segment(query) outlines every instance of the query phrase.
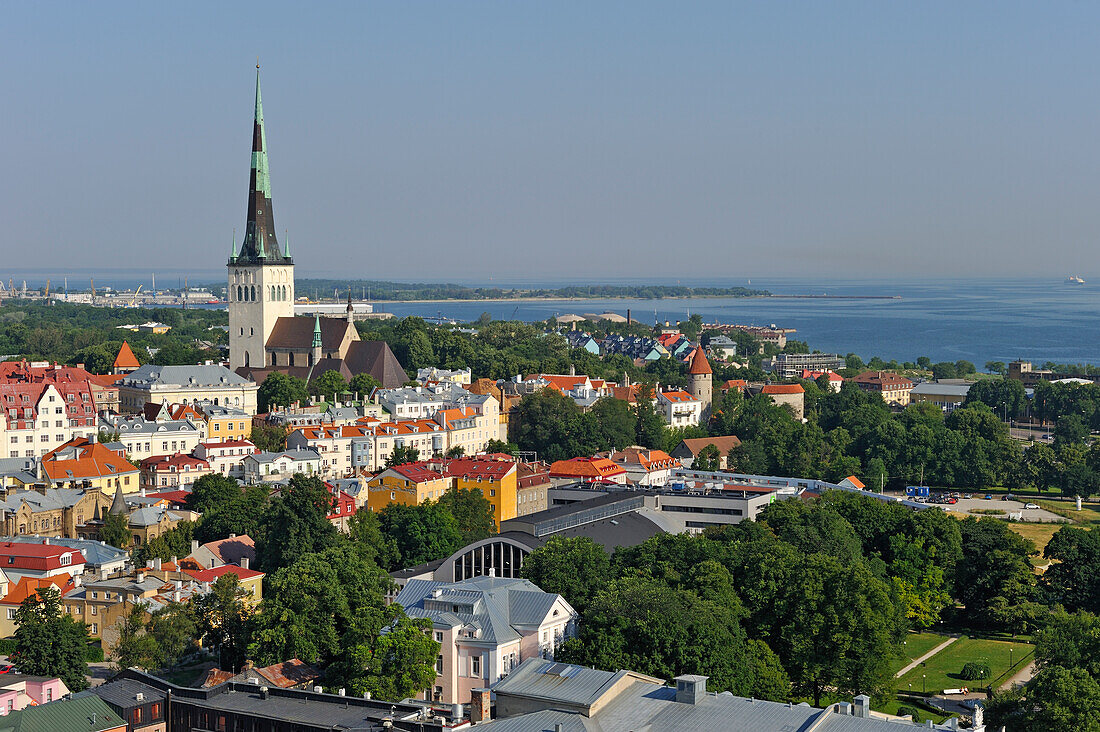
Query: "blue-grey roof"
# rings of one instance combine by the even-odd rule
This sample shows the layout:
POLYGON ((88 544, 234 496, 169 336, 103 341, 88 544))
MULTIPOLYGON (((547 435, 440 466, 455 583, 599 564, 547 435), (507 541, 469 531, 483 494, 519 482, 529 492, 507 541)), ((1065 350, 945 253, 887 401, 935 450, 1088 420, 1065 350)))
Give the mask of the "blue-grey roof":
MULTIPOLYGON (((526 660, 499 681, 492 685, 493 692, 539 700, 551 707, 555 704, 563 704, 588 707, 596 703, 617 681, 633 673, 626 671, 611 672, 581 666, 559 663, 537 658, 531 658, 526 660)), ((645 683, 652 688, 659 688, 659 680, 653 679, 645 683)), ((649 678, 638 675, 642 679, 649 678)))
POLYGON ((119 382, 122 386, 148 387, 155 386, 212 387, 245 386, 253 383, 227 368, 219 365, 193 365, 163 366, 147 364, 130 373, 119 382))
MULTIPOLYGON (((86 539, 56 538, 52 536, 49 540, 51 544, 65 547, 81 551, 88 566, 93 567, 121 561, 126 562, 129 558, 129 553, 125 550, 114 547, 104 542, 86 539)), ((43 539, 29 536, 0 537, 0 541, 9 542, 34 543, 43 543, 43 539)))
POLYGON ((558 710, 546 710, 497 720, 484 724, 478 725, 476 729, 488 732, 556 732, 557 725, 561 724, 561 732, 602 732, 602 728, 593 720, 587 718, 578 713, 558 710))
POLYGON ((263 452, 246 456, 244 460, 253 460, 260 464, 270 463, 282 458, 287 457, 295 461, 315 460, 320 459, 320 453, 312 449, 304 449, 300 450, 290 450, 279 452, 263 452))
POLYGON ((934 382, 923 382, 918 384, 910 391, 910 395, 958 396, 963 398, 968 394, 971 384, 945 384, 934 382))
POLYGON ((190 420, 177 420, 151 421, 140 416, 127 418, 122 417, 106 420, 109 428, 118 432, 121 438, 132 435, 149 435, 163 433, 168 434, 190 432, 201 432, 200 427, 190 420))
POLYGON ((559 595, 544 592, 528 580, 491 577, 476 577, 453 583, 440 582, 429 580, 410 580, 395 599, 411 617, 429 618, 435 623, 447 626, 467 625, 481 630, 479 639, 492 643, 510 642, 521 638, 522 630, 539 625, 559 599, 559 595))

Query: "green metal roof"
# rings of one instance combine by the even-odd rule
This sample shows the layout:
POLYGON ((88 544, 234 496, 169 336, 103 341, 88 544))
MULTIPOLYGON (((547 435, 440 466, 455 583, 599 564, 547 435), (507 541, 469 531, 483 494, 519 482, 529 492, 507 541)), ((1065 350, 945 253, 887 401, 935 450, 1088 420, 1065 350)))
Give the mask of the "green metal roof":
POLYGON ((125 723, 103 700, 96 696, 84 696, 50 702, 42 705, 28 707, 19 711, 14 711, 0 718, 0 732, 103 732, 120 728, 125 729, 125 723))

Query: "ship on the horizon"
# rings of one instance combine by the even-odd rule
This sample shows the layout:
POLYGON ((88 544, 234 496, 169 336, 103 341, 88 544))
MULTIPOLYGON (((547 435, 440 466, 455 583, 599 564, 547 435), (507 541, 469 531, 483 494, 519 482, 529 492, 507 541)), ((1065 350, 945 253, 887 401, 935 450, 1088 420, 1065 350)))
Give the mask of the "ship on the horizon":
POLYGON ((1076 285, 1081 285, 1085 284, 1085 280, 1077 275, 1071 275, 1065 279, 1065 284, 1076 285))

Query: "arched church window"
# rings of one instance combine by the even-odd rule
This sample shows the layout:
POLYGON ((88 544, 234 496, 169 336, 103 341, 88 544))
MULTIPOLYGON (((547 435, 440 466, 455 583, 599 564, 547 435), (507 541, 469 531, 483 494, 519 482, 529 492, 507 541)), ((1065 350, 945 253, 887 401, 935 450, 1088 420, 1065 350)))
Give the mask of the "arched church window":
POLYGON ((236 289, 237 291, 236 301, 241 301, 242 299, 242 288, 239 284, 236 289))
POLYGON ((252 301, 256 301, 256 292, 255 287, 253 284, 251 287, 251 292, 250 297, 252 301))

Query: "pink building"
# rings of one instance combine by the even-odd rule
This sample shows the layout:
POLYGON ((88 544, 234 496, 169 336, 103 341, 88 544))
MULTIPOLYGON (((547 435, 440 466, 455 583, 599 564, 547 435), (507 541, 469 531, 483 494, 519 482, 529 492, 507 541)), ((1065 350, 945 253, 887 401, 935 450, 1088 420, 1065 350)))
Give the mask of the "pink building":
POLYGON ((544 592, 528 580, 492 577, 476 577, 453 583, 411 579, 394 601, 403 606, 410 617, 431 619, 434 638, 441 646, 436 665, 437 677, 433 688, 425 691, 425 699, 447 704, 468 702, 473 689, 486 687, 503 677, 523 661, 532 658, 553 658, 555 651, 565 639, 574 635, 577 613, 560 595, 544 592))
POLYGON ((21 710, 28 706, 43 704, 57 700, 70 692, 67 686, 58 678, 41 677, 18 674, 7 674, 0 677, 0 715, 6 715, 11 712, 21 710))

